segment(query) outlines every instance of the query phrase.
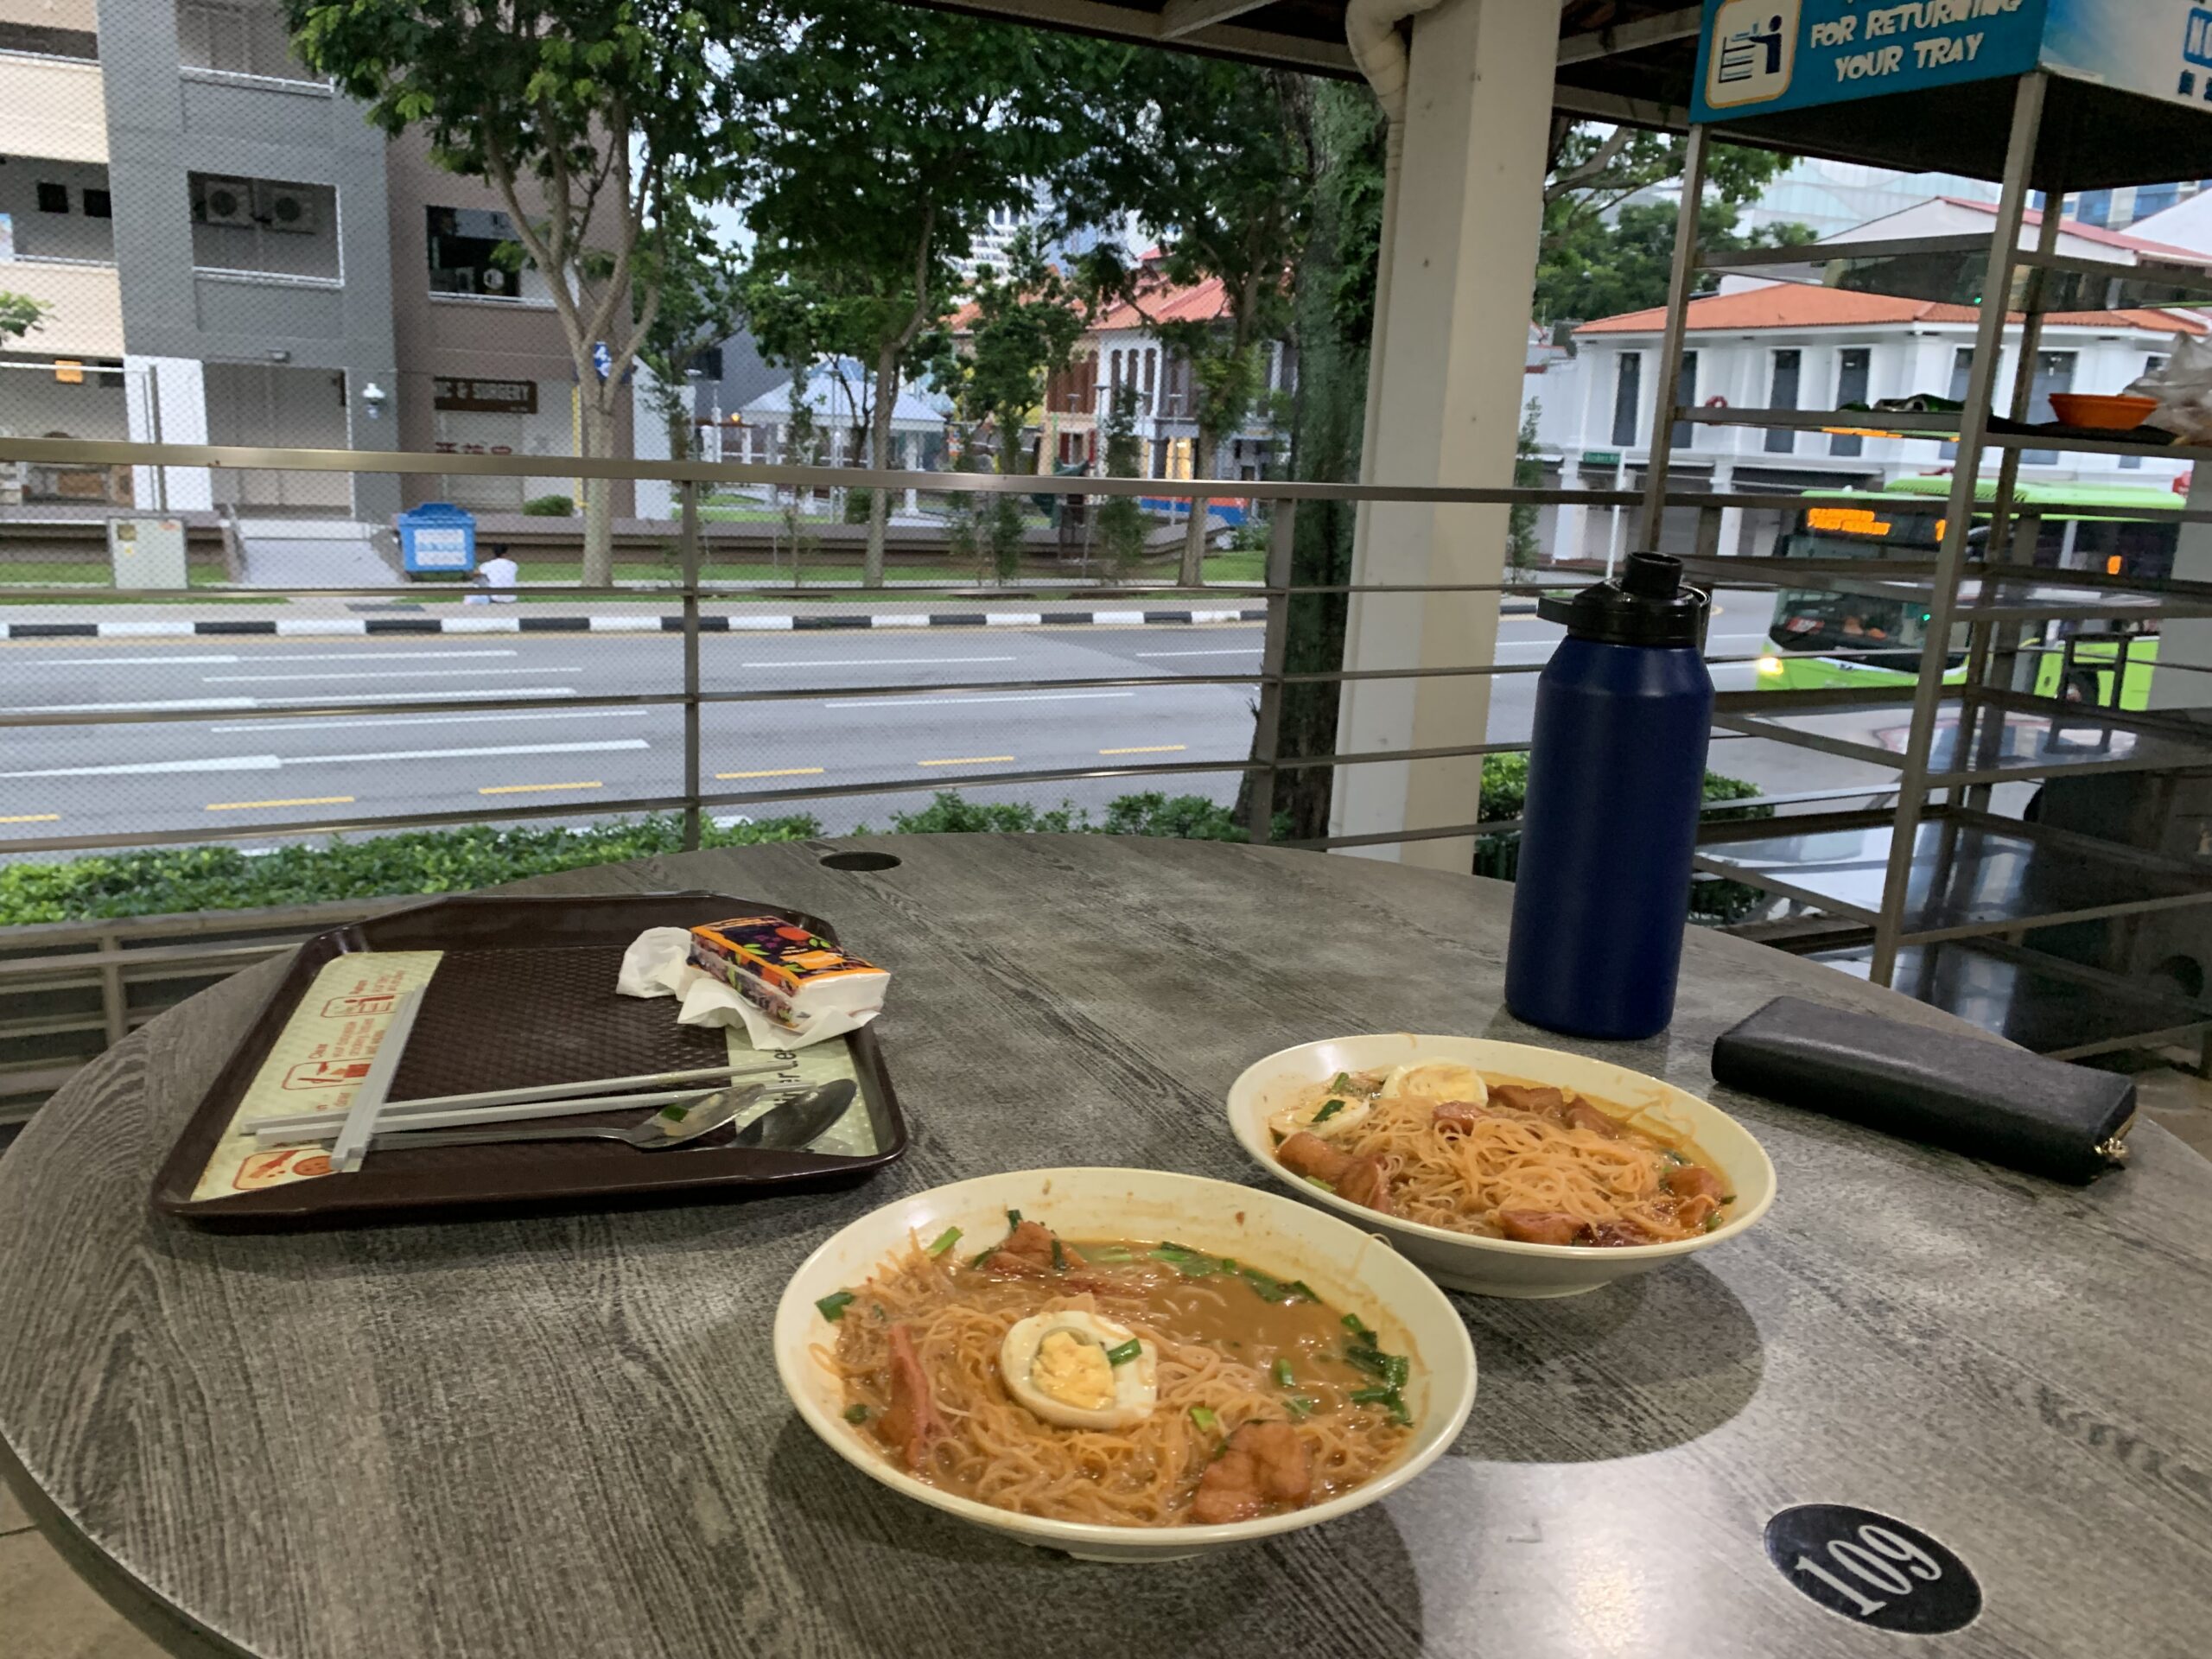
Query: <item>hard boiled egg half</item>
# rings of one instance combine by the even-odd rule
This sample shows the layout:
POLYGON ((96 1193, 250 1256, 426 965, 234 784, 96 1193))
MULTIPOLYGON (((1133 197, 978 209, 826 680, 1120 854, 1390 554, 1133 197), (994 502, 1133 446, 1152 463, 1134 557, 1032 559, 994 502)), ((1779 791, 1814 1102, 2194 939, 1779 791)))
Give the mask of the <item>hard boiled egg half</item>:
POLYGON ((1304 1131, 1327 1141, 1346 1135, 1360 1127, 1371 1114, 1372 1107, 1366 1096, 1348 1090, 1324 1092, 1320 1098, 1272 1114, 1268 1119, 1269 1128, 1278 1138, 1283 1140, 1304 1131))
POLYGON ((1470 1066, 1451 1061, 1400 1065, 1389 1073, 1380 1092, 1384 1096, 1405 1097, 1432 1103, 1462 1102, 1480 1107, 1486 1103, 1488 1089, 1481 1075, 1470 1066))
POLYGON ((1126 1327, 1082 1311, 1072 1310, 1033 1315, 1014 1325, 1001 1344, 1001 1371, 1014 1398, 1044 1421, 1065 1427, 1109 1430, 1130 1427, 1151 1415, 1157 1401, 1157 1357, 1154 1348, 1126 1327))

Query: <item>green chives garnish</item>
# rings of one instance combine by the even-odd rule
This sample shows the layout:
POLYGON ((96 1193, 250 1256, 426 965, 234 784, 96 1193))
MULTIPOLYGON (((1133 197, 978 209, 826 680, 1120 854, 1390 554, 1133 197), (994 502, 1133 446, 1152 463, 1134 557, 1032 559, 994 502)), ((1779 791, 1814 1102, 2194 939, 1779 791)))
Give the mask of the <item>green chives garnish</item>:
POLYGON ((1140 1339, 1133 1338, 1128 1340, 1106 1351, 1106 1357, 1110 1365, 1116 1367, 1139 1357, 1142 1346, 1140 1339))
POLYGON ((961 1230, 956 1227, 950 1227, 927 1247, 927 1253, 932 1256, 941 1255, 962 1237, 961 1230))
POLYGON ((844 1415, 847 1421, 855 1424, 865 1422, 870 1415, 870 1408, 864 1403, 855 1403, 846 1409, 844 1415))
POLYGON ((1318 1403, 1313 1398, 1302 1396, 1289 1396, 1285 1399, 1284 1403, 1294 1421, 1302 1421, 1312 1414, 1318 1403))
POLYGON ((1010 1230, 1020 1226, 1022 1219, 1021 1211, 1017 1209, 1008 1209, 1006 1212, 1010 1230))
POLYGON ((1194 1426, 1203 1433, 1211 1433, 1216 1431, 1218 1426, 1217 1415, 1210 1408, 1201 1406, 1194 1406, 1190 1410, 1189 1414, 1194 1426))
POLYGON ((1279 1357, 1274 1362, 1273 1373, 1278 1385, 1286 1389, 1294 1386, 1294 1376, 1290 1363, 1287 1357, 1279 1357))
POLYGON ((836 1321, 841 1318, 846 1306, 855 1300, 854 1293, 841 1290, 832 1294, 818 1300, 815 1305, 825 1320, 836 1321))
POLYGON ((1347 1103, 1339 1097, 1328 1100, 1311 1121, 1312 1126, 1317 1127, 1344 1110, 1347 1103))

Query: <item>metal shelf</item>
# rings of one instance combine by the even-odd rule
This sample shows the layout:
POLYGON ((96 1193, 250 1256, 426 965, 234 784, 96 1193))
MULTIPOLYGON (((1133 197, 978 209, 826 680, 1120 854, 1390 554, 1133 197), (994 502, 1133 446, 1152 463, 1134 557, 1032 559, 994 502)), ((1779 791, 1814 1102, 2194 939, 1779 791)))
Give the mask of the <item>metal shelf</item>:
MULTIPOLYGON (((2111 772, 2212 767, 2212 725, 2196 734, 2185 721, 2136 715, 2022 695, 1960 691, 1942 699, 1926 785, 1936 789, 2111 772), (1957 740, 1963 713, 1970 705, 2004 722, 1998 757, 1988 766, 1958 766, 1957 740)), ((1808 691, 1722 693, 1716 700, 1713 724, 1721 728, 1859 761, 1903 769, 1913 705, 1912 686, 1885 685, 1808 691)))
POLYGON ((2051 451, 2059 453, 2129 455, 2197 461, 2212 459, 2212 445, 2184 443, 2177 442, 2150 442, 2122 436, 2103 439, 2076 435, 2065 432, 1991 432, 1985 435, 1985 447, 2002 451, 2051 451))
MULTIPOLYGON (((2212 1029, 2212 1008, 2160 994, 2101 970, 1992 939, 1912 946, 1899 952, 1893 988, 2036 1052, 2056 1058, 2075 1059, 2118 1050, 2184 1043, 2212 1029)), ((1870 976, 1872 944, 1813 952, 1805 957, 1862 979, 1870 976)))
MULTIPOLYGON (((2212 584, 2169 583, 2154 588, 2111 585, 2093 572, 2037 572, 1971 575, 1960 583, 1956 620, 1967 623, 2077 620, 2153 621, 2163 619, 2212 616, 2212 584)), ((1764 586, 1858 594, 1908 604, 1927 604, 1936 590, 1933 563, 1869 560, 1858 563, 1688 555, 1681 561, 1690 574, 1721 581, 1741 580, 1764 586)))
MULTIPOLYGON (((1946 411, 1909 412, 1875 410, 1813 410, 1699 406, 1676 408, 1675 420, 1694 424, 1755 427, 1874 434, 1940 441, 1955 436, 1961 428, 1958 414, 1946 411)), ((1940 513, 1942 504, 1935 502, 1936 510, 1940 513)))
MULTIPOLYGON (((1905 892, 1889 898, 1897 911, 1901 946, 2014 932, 2036 926, 2212 902, 2212 866, 2202 869, 2113 843, 1972 812, 1934 809, 1916 826, 1905 892)), ((1776 820, 1708 824, 1701 834, 1696 868, 1783 895, 1852 920, 1878 926, 1893 829, 1883 812, 1809 816, 1777 834, 1776 820)))

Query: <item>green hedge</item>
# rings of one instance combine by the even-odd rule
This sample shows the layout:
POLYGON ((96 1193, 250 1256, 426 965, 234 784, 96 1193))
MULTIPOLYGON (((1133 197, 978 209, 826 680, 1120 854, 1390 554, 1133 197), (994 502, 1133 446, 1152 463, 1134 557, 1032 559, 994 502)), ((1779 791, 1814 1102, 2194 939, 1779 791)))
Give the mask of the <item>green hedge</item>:
MULTIPOLYGON (((468 891, 537 874, 682 851, 682 817, 669 814, 581 828, 476 827, 287 846, 252 856, 224 846, 99 855, 63 863, 0 865, 0 926, 468 891)), ((1048 809, 1017 803, 976 803, 946 791, 921 810, 891 815, 892 833, 1098 833, 1233 842, 1248 838, 1231 810, 1198 796, 1145 792, 1116 798, 1098 818, 1069 803, 1048 809)), ((703 845, 719 847, 808 839, 823 834, 817 818, 795 815, 728 827, 704 826, 703 845)), ((1481 792, 1484 818, 1519 817, 1527 779, 1522 756, 1486 757, 1481 792)), ((1692 915, 1701 921, 1737 919, 1757 899, 1755 891, 1732 883, 1700 883, 1692 896, 1692 915)), ((1518 835, 1478 837, 1476 871, 1511 880, 1517 861, 1518 835)), ((1708 774, 1707 800, 1742 798, 1758 791, 1741 780, 1708 774)), ((1769 817, 1772 809, 1752 806, 1747 813, 1769 817)))

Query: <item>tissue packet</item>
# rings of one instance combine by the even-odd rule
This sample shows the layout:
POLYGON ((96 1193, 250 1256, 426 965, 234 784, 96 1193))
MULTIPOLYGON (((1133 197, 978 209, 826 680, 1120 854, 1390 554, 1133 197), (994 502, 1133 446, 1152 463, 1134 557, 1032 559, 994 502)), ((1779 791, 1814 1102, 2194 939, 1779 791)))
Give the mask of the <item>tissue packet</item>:
POLYGON ((690 929, 690 958, 693 964, 728 986, 784 1030, 804 1033, 826 1015, 844 1015, 842 1024, 856 1024, 881 1010, 889 977, 887 971, 845 953, 823 938, 779 916, 741 917, 690 929))

